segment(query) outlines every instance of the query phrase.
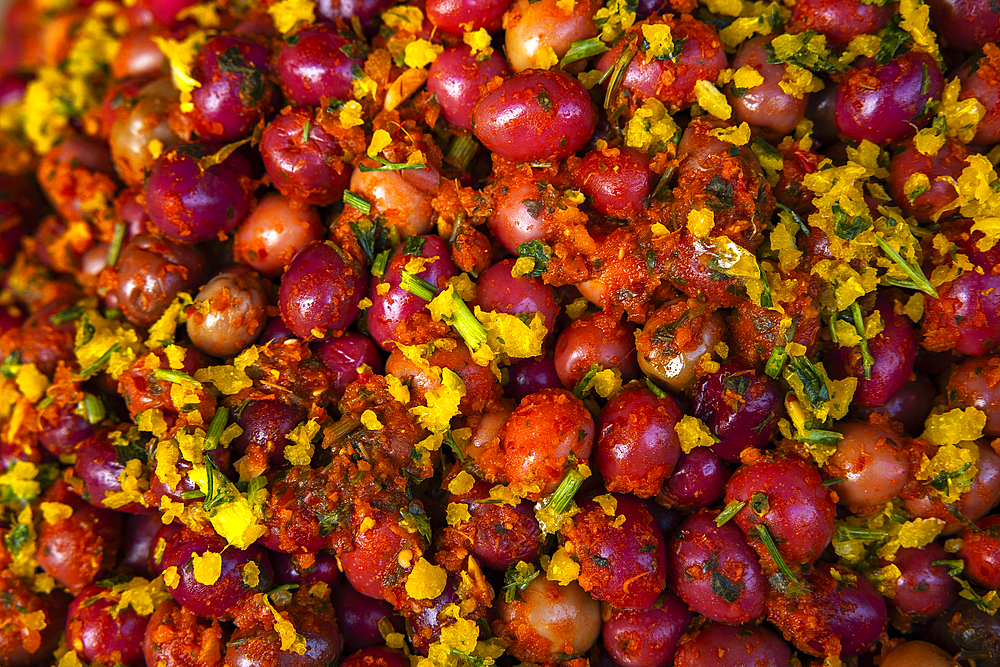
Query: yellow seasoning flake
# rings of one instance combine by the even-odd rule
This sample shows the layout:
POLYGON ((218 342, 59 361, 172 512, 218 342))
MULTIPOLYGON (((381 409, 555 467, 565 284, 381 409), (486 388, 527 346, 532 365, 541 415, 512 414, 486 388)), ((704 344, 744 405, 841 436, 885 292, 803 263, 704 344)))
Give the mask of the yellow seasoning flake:
POLYGON ((904 185, 904 194, 911 203, 917 198, 929 190, 931 185, 929 177, 925 173, 919 172, 915 172, 909 177, 904 185))
POLYGON ((192 76, 192 68, 195 58, 201 47, 208 38, 208 34, 203 31, 196 31, 181 41, 155 36, 152 39, 169 63, 171 71, 171 78, 174 86, 180 93, 180 110, 185 113, 189 113, 194 110, 191 93, 197 88, 201 87, 201 83, 192 76))
POLYGON ((312 0, 279 0, 266 9, 273 19, 276 28, 284 35, 291 33, 302 23, 309 25, 316 21, 315 4, 312 0))
POLYGON ((55 667, 85 667, 85 664, 80 659, 75 651, 71 650, 60 657, 58 662, 55 667))
POLYGON ((449 492, 456 495, 461 495, 466 493, 472 489, 475 483, 475 478, 470 474, 463 470, 454 478, 449 482, 448 487, 449 492))
POLYGON ((149 481, 143 473, 142 462, 138 459, 133 459, 125 464, 125 469, 118 474, 118 481, 123 490, 114 492, 108 491, 101 503, 106 507, 117 509, 131 503, 137 503, 145 507, 149 506, 143 493, 149 489, 149 481))
POLYGON ((424 17, 423 13, 419 7, 410 5, 393 7, 382 14, 383 23, 390 28, 413 33, 417 33, 422 29, 424 17))
POLYGON ((184 362, 186 354, 186 349, 176 345, 169 345, 163 349, 168 361, 170 369, 179 370, 184 369, 184 362))
POLYGON ((265 533, 267 529, 262 523, 263 517, 251 507, 247 497, 235 492, 235 488, 230 485, 234 498, 217 509, 210 518, 213 527, 219 535, 226 539, 229 544, 240 549, 245 549, 265 533))
MULTIPOLYGON (((650 230, 654 237, 663 237, 668 235, 669 231, 667 227, 661 223, 653 223, 650 228, 650 230)), ((714 219, 714 213, 713 216, 714 219)))
POLYGON ((360 418, 361 423, 367 430, 374 431, 383 430, 384 426, 379 420, 376 414, 371 410, 367 408, 362 414, 360 418))
POLYGON ((670 26, 667 24, 643 24, 641 27, 642 34, 649 47, 646 51, 646 63, 650 62, 654 59, 670 56, 674 50, 674 41, 672 35, 670 26))
POLYGON ((535 69, 544 70, 550 69, 558 64, 559 59, 553 47, 549 46, 542 46, 535 54, 533 60, 535 69))
POLYGON ((73 513, 73 508, 65 504, 57 502, 41 502, 40 509, 46 523, 54 524, 67 519, 71 517, 73 513))
POLYGON ((925 303, 925 294, 922 292, 916 292, 911 296, 903 307, 903 313, 915 323, 919 322, 923 315, 925 303))
POLYGON ((183 9, 174 16, 179 20, 190 18, 194 19, 199 26, 203 28, 218 28, 221 24, 221 20, 218 13, 218 9, 214 3, 204 3, 190 6, 183 9))
POLYGON ((751 131, 747 123, 745 122, 740 125, 726 128, 718 128, 710 131, 711 135, 721 140, 737 146, 743 146, 749 143, 751 136, 751 131))
POLYGON ((585 88, 589 90, 599 83, 604 76, 604 72, 597 70, 588 70, 582 72, 577 75, 577 78, 585 88))
POLYGON ((613 496, 609 494, 605 494, 592 498, 602 509, 607 516, 614 516, 617 511, 617 499, 613 496))
POLYGON ((894 597, 896 586, 903 574, 895 564, 891 563, 885 567, 877 568, 869 572, 866 577, 869 581, 883 596, 890 597, 894 597))
POLYGON ((436 59, 444 50, 443 46, 436 45, 424 39, 418 39, 406 45, 405 49, 404 62, 408 67, 415 68, 422 68, 434 62, 436 59))
POLYGON ((150 409, 139 413, 136 417, 136 423, 140 431, 149 432, 158 437, 165 435, 167 427, 162 412, 158 409, 150 409))
POLYGON ((32 402, 36 402, 43 397, 49 384, 49 378, 40 372, 37 368, 34 363, 27 363, 18 366, 15 378, 15 382, 20 392, 32 402))
POLYGON ((209 551, 205 551, 202 555, 195 554, 192 556, 193 570, 193 574, 196 581, 204 585, 214 585, 221 575, 221 554, 209 551))
POLYGON ((180 582, 180 576, 176 566, 169 566, 162 574, 164 581, 168 588, 176 588, 180 582))
POLYGON ((364 125, 364 120, 362 116, 363 110, 361 104, 355 100, 350 100, 341 107, 339 114, 339 120, 341 125, 345 128, 349 128, 364 125))
POLYGON ((707 426, 700 419, 686 414, 674 427, 678 437, 681 447, 684 453, 689 453, 697 447, 708 447, 718 442, 717 438, 713 435, 707 426))
POLYGON ((491 45, 491 37, 488 31, 484 27, 478 30, 465 32, 463 36, 463 42, 470 47, 472 55, 478 59, 484 59, 489 57, 493 52, 491 45))
POLYGON ((232 395, 252 386, 253 382, 246 373, 234 366, 212 366, 200 369, 195 372, 195 377, 199 382, 212 384, 224 394, 232 395))
POLYGON ((471 518, 468 505, 464 503, 449 503, 446 512, 446 518, 449 525, 453 526, 457 526, 464 522, 469 521, 471 518))
POLYGON ((695 91, 698 104, 704 110, 708 113, 722 120, 729 120, 732 115, 732 110, 725 97, 714 84, 706 80, 698 80, 695 85, 695 91))
POLYGON ((897 536, 902 548, 921 548, 933 542, 943 529, 946 524, 941 519, 935 518, 924 519, 916 518, 903 524, 897 536))
POLYGON ((621 379, 621 374, 619 369, 603 369, 595 374, 592 385, 597 394, 604 398, 608 398, 620 391, 622 382, 621 379))
POLYGON ((511 268, 511 277, 518 278, 531 273, 535 268, 536 263, 534 259, 530 257, 524 256, 517 259, 511 268))
POLYGON ((566 586, 577 579, 580 573, 580 565, 570 557, 566 551, 564 545, 555 552, 550 561, 545 575, 548 580, 557 582, 562 586, 566 586))
POLYGON ((382 151, 392 143, 391 137, 387 131, 380 129, 374 132, 369 146, 367 150, 367 155, 373 158, 377 157, 382 151))
POLYGON ((441 644, 461 653, 469 655, 476 651, 479 635, 479 628, 476 622, 459 616, 452 624, 443 628, 441 632, 441 644))
POLYGON ((590 304, 590 302, 584 297, 579 297, 565 307, 566 314, 572 319, 570 320, 577 320, 585 314, 590 304))
POLYGON ((507 486, 500 484, 492 486, 489 493, 490 500, 514 507, 520 503, 521 498, 517 495, 507 486))
POLYGON ((409 403, 410 399, 410 393, 409 388, 405 385, 396 377, 391 375, 386 375, 386 382, 388 391, 395 401, 405 405, 409 403))
POLYGON ((164 148, 164 144, 161 140, 154 138, 149 141, 146 148, 150 155, 154 159, 158 159, 162 153, 164 148))
POLYGON ((934 156, 939 152, 946 142, 946 137, 932 127, 920 130, 916 135, 914 139, 914 144, 918 152, 926 156, 934 156))
POLYGON ((764 83, 764 78, 757 69, 750 65, 744 65, 734 72, 732 79, 733 86, 740 89, 748 90, 756 87, 764 83))
POLYGON ((609 42, 613 41, 624 31, 631 27, 636 19, 636 15, 628 0, 611 0, 594 14, 594 18, 601 26, 601 41, 609 42))
POLYGON ((571 16, 576 6, 576 0, 557 0, 556 5, 559 9, 561 9, 566 16, 571 16))
POLYGON ((166 588, 163 578, 159 577, 151 581, 141 577, 135 577, 129 581, 114 585, 111 591, 120 598, 112 611, 113 616, 132 606, 136 613, 142 616, 148 616, 152 614, 161 602, 171 597, 166 588))
POLYGON ((986 114, 985 107, 974 96, 962 100, 958 99, 961 92, 961 81, 956 77, 946 84, 942 96, 942 103, 938 114, 944 117, 947 127, 948 135, 956 138, 963 143, 968 143, 972 141, 976 133, 978 125, 986 114))
POLYGON ((741 0, 707 0, 706 5, 711 13, 735 17, 739 17, 743 9, 743 4, 741 0))
POLYGON ((449 284, 454 286, 456 293, 467 303, 476 299, 477 295, 476 286, 467 273, 463 273, 449 279, 449 284))
POLYGON ((309 587, 308 594, 312 597, 323 600, 329 600, 330 590, 329 585, 325 582, 316 582, 309 587))
POLYGON ((677 136, 679 128, 663 103, 655 98, 649 98, 636 110, 626 126, 625 141, 627 146, 649 152, 658 150, 677 136))
POLYGON ((786 66, 784 75, 782 79, 779 83, 779 86, 783 92, 800 100, 807 93, 817 92, 823 89, 824 85, 820 79, 816 77, 810 70, 794 65, 790 64, 786 66))
POLYGON ((280 647, 282 651, 297 653, 299 655, 305 655, 307 648, 307 644, 304 638, 299 635, 295 629, 293 624, 272 605, 268 596, 264 594, 260 594, 258 598, 270 611, 273 617, 274 629, 278 635, 280 640, 280 647))
POLYGON ((922 437, 933 444, 938 445, 954 445, 964 441, 976 440, 982 437, 984 427, 986 423, 986 414, 976 408, 971 407, 966 409, 956 408, 944 413, 929 416, 925 422, 925 429, 922 437))
POLYGON ((258 566, 255 562, 251 561, 245 564, 241 571, 242 573, 242 580, 245 586, 249 588, 256 588, 260 582, 260 571, 258 566))
POLYGON ((505 354, 513 358, 530 358, 540 354, 548 331, 545 326, 544 316, 536 312, 527 324, 518 316, 492 311, 484 312, 477 305, 474 309, 474 315, 487 331, 487 345, 498 355, 505 354))
POLYGON ((406 579, 405 590, 410 597, 417 600, 424 600, 435 599, 443 592, 447 582, 447 574, 443 568, 431 564, 421 556, 406 579))
POLYGON ((902 29, 910 33, 914 42, 914 50, 927 53, 940 60, 940 56, 935 35, 929 26, 929 7, 921 0, 901 0, 899 7, 899 13, 902 18, 900 25, 902 29))
POLYGON ((294 465, 309 465, 315 450, 313 440, 321 428, 315 420, 309 420, 297 426, 286 436, 288 440, 295 444, 287 445, 284 451, 285 458, 294 465))
POLYGON ((945 503, 957 502, 962 494, 970 488, 978 472, 979 450, 975 444, 969 443, 965 446, 947 445, 940 447, 932 458, 923 457, 922 465, 914 477, 926 484, 932 485, 938 492, 945 503))
POLYGON ((416 406, 410 409, 410 413, 417 417, 419 422, 433 434, 442 434, 449 429, 452 418, 460 414, 459 404, 466 391, 464 383, 459 375, 450 369, 445 368, 441 372, 442 383, 440 387, 425 393, 426 406, 416 406))

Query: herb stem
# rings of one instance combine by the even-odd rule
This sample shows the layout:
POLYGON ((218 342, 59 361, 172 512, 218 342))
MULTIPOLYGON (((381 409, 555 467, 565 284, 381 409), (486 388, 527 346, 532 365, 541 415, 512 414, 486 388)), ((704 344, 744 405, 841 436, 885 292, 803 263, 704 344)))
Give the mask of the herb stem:
POLYGON ((585 479, 584 475, 575 467, 568 470, 557 488, 545 503, 545 508, 549 509, 558 514, 560 514, 567 509, 575 494, 579 489, 585 479))
POLYGON ((871 370, 874 360, 870 352, 863 319, 859 304, 855 301, 851 306, 851 312, 855 328, 860 338, 860 346, 862 357, 865 379, 870 381, 871 377, 871 370))
POLYGON ((118 220, 115 224, 112 240, 109 245, 106 261, 106 266, 115 266, 119 258, 122 249, 126 234, 126 226, 124 222, 118 220))
POLYGON ((369 201, 349 190, 345 190, 343 194, 343 202, 366 215, 370 214, 372 205, 369 201))
POLYGON ((220 443, 221 437, 227 425, 229 412, 228 408, 220 406, 217 410, 210 424, 206 438, 205 450, 212 450, 216 449, 220 443))
POLYGON ((714 520, 716 526, 720 527, 732 519, 746 506, 746 502, 742 501, 731 501, 714 520))
POLYGON ((912 281, 915 288, 935 298, 939 297, 938 293, 919 267, 914 267, 908 262, 894 249, 889 245, 887 241, 878 234, 874 234, 875 241, 891 260, 897 264, 903 272, 907 274, 912 281))
POLYGON ((794 573, 784 560, 774 540, 765 524, 759 522, 755 527, 758 534, 766 549, 781 573, 790 581, 800 586, 801 584, 794 573))
MULTIPOLYGON (((452 298, 456 307, 453 314, 444 316, 444 320, 456 330, 466 342, 471 350, 475 351, 487 343, 488 336, 486 330, 469 309, 467 305, 456 292, 452 292, 452 298)), ((400 286, 405 290, 426 301, 431 301, 437 294, 437 290, 434 286, 404 270, 401 274, 400 286)))
POLYGON ((472 136, 466 135, 461 136, 456 136, 451 143, 444 161, 454 166, 460 170, 465 171, 479 150, 479 145, 472 136))

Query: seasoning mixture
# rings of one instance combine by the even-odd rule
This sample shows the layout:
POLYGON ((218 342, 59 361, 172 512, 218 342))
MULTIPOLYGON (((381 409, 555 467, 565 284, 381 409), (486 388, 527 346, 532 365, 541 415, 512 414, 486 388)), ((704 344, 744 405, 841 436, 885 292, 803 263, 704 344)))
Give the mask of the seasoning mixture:
POLYGON ((1000 655, 1000 355, 1000 8, 994 0, 409 0, 14 0, 2 27, 0 79, 0 666, 117 667, 481 667, 563 663, 569 667, 998 667, 1000 655))

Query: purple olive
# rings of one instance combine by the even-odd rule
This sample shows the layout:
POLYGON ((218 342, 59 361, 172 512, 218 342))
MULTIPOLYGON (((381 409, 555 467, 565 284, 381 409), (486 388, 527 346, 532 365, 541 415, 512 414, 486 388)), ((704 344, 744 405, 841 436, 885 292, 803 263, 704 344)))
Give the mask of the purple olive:
POLYGON ((680 422, 682 414, 675 400, 668 396, 659 397, 647 388, 634 386, 625 389, 609 400, 600 415, 594 460, 605 481, 606 488, 610 491, 628 492, 644 498, 655 495, 673 471, 681 454, 681 450, 675 427, 680 422))
POLYGON ((841 345, 831 346, 824 359, 831 378, 838 380, 854 376, 858 381, 853 400, 854 404, 864 407, 875 407, 882 406, 909 381, 916 355, 917 343, 912 324, 908 317, 894 312, 894 301, 886 296, 876 299, 875 309, 879 312, 884 329, 873 338, 867 341, 867 347, 873 360, 866 374, 860 347, 855 348, 841 345))
MULTIPOLYGON (((931 619, 941 614, 954 604, 958 598, 959 586, 948 573, 948 566, 931 564, 936 561, 944 561, 952 558, 937 541, 921 548, 902 548, 898 550, 893 561, 901 574, 898 580, 890 584, 890 603, 906 617, 918 620, 931 619)), ((888 561, 883 561, 881 565, 888 565, 888 561)))
POLYGON ((387 264, 382 278, 372 277, 369 294, 372 304, 366 311, 367 328, 372 338, 382 349, 391 350, 397 339, 397 329, 418 313, 425 313, 427 302, 400 287, 401 275, 406 265, 415 258, 427 260, 420 271, 414 275, 438 288, 446 287, 446 281, 458 273, 454 265, 446 242, 436 235, 416 237, 396 247, 387 264), (379 285, 389 285, 387 290, 379 285))
POLYGON ((739 455, 746 447, 761 448, 769 442, 777 427, 777 423, 784 413, 781 393, 775 381, 738 362, 728 362, 714 373, 704 377, 695 383, 692 400, 692 409, 695 415, 704 421, 720 440, 711 447, 715 453, 728 461, 739 461, 739 455))
POLYGON ((480 275, 477 282, 477 292, 476 301, 483 311, 495 311, 515 315, 525 315, 532 318, 535 312, 540 314, 549 333, 553 332, 560 309, 554 289, 540 278, 527 276, 511 277, 511 271, 515 260, 507 259, 494 264, 480 275))
POLYGON ((274 577, 271 564, 266 551, 261 546, 251 545, 246 551, 228 546, 227 542, 213 531, 198 533, 185 528, 172 537, 163 553, 162 562, 164 569, 175 568, 179 578, 175 586, 168 584, 169 591, 179 603, 201 616, 224 618, 237 606, 259 591, 269 590, 274 577), (221 554, 221 575, 212 585, 199 582, 195 571, 194 556, 203 557, 206 552, 221 554), (251 561, 256 565, 258 584, 252 588, 244 583, 244 569, 251 561))
POLYGON ((114 609, 117 601, 108 594, 108 589, 98 584, 92 584, 82 590, 70 604, 66 627, 66 640, 80 658, 90 663, 101 665, 121 664, 125 667, 141 667, 144 663, 143 643, 148 617, 141 616, 130 606, 116 613, 114 609))
POLYGON ((252 186, 247 163, 237 152, 221 163, 202 169, 198 160, 212 153, 206 146, 189 145, 179 147, 165 154, 158 160, 147 178, 145 191, 147 207, 152 222, 161 232, 172 240, 184 243, 196 243, 206 241, 235 228, 252 207, 252 186))
POLYGON ((366 48, 360 41, 343 35, 330 26, 319 25, 296 32, 294 43, 286 42, 282 45, 278 59, 277 67, 283 91, 293 105, 314 107, 320 105, 322 98, 342 100, 352 99, 353 67, 363 67, 366 48))
POLYGON ((674 662, 674 667, 700 667, 710 664, 716 667, 785 667, 791 663, 792 652, 788 645, 775 633, 763 626, 751 625, 734 626, 708 622, 683 640, 677 650, 674 662))
POLYGON ((905 138, 928 122, 927 102, 940 98, 944 83, 941 71, 936 61, 929 55, 912 51, 898 56, 884 65, 870 59, 861 60, 838 84, 836 96, 836 126, 840 133, 855 141, 867 140, 880 145, 885 145, 905 138))
POLYGON ((717 526, 714 521, 719 511, 701 510, 686 520, 670 542, 668 566, 670 584, 693 610, 712 620, 727 623, 746 623, 763 617, 767 585, 757 555, 749 546, 741 530, 731 522, 717 526))
POLYGON ((768 619, 801 650, 812 655, 839 655, 843 657, 855 656, 870 650, 886 628, 887 616, 885 601, 865 578, 843 566, 824 564, 817 566, 805 579, 807 591, 795 597, 788 597, 782 590, 770 589, 767 600, 768 619))
POLYGON ((553 356, 546 356, 534 359, 525 359, 516 362, 509 367, 509 379, 504 388, 505 395, 516 400, 520 400, 526 396, 548 388, 561 388, 562 384, 557 374, 553 356))
POLYGON ((596 126, 596 116, 587 90, 577 80, 558 70, 529 70, 509 78, 498 88, 480 100, 473 111, 473 126, 476 135, 488 149, 505 159, 515 162, 536 162, 567 157, 583 147, 591 136, 596 126))
POLYGON ((387 601, 370 597, 357 592, 345 581, 337 588, 332 597, 332 602, 337 614, 338 625, 344 638, 344 647, 346 651, 351 652, 371 646, 382 644, 384 640, 377 624, 383 619, 389 620, 396 632, 404 632, 404 621, 387 601))
POLYGON ((496 76, 506 77, 510 72, 506 60, 499 51, 495 51, 487 58, 481 61, 472 55, 471 48, 463 44, 448 48, 438 56, 430 68, 427 87, 430 92, 434 93, 441 106, 441 112, 445 119, 454 126, 467 130, 472 130, 473 109, 480 99, 478 90, 496 76))
POLYGON ((328 553, 321 551, 314 554, 315 562, 307 567, 302 567, 298 561, 302 556, 278 552, 270 552, 269 556, 274 572, 274 580, 277 585, 283 585, 294 584, 302 586, 308 586, 321 582, 326 584, 332 589, 336 589, 342 577, 338 566, 336 557, 328 553))
POLYGON ((666 667, 671 664, 678 642, 685 631, 691 618, 691 613, 683 601, 670 591, 666 591, 654 607, 644 610, 612 610, 604 623, 602 630, 603 644, 610 657, 621 667, 666 667))
POLYGON ((731 473, 722 460, 709 448, 699 447, 686 454, 682 454, 673 472, 664 484, 659 497, 666 500, 673 507, 688 510, 695 510, 710 506, 724 496, 731 473))
POLYGON ((370 338, 353 332, 347 332, 343 336, 317 344, 314 349, 314 355, 324 364, 331 374, 331 391, 337 397, 342 396, 346 387, 357 379, 359 367, 366 364, 376 373, 381 373, 383 365, 377 348, 370 338))
POLYGON ((237 421, 243 431, 231 444, 234 451, 240 456, 246 455, 248 449, 252 447, 267 454, 269 465, 273 468, 286 467, 289 463, 284 456, 284 450, 288 442, 286 436, 305 419, 305 411, 300 407, 287 401, 275 399, 251 400, 241 412, 237 421))
POLYGON ((282 278, 279 291, 279 305, 283 320, 300 339, 323 338, 329 335, 338 336, 353 322, 360 312, 358 305, 363 297, 366 278, 360 265, 348 256, 332 242, 313 242, 298 253, 292 261, 282 278))

